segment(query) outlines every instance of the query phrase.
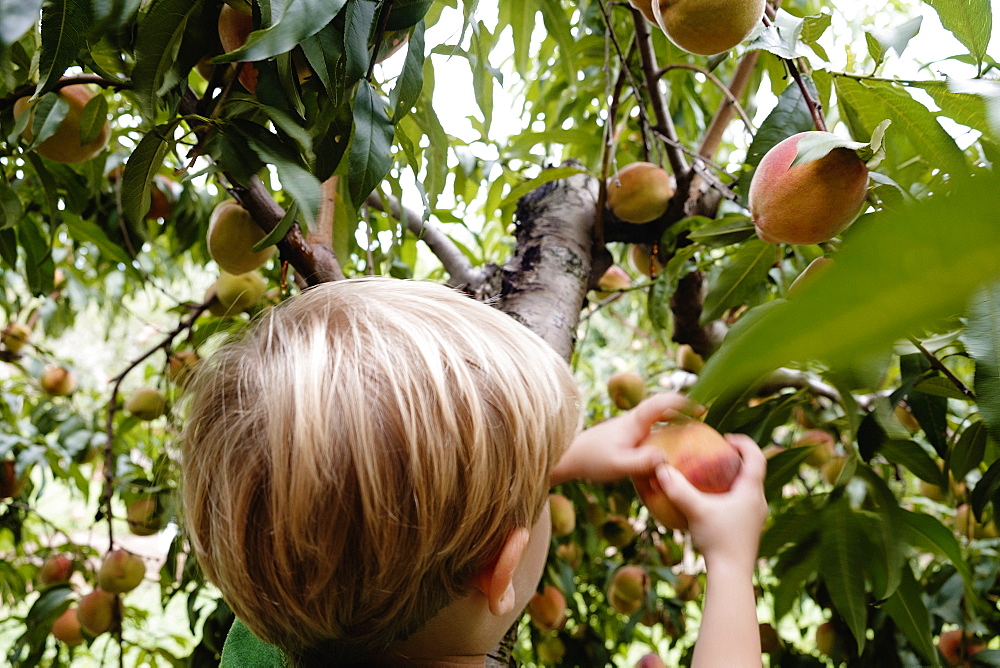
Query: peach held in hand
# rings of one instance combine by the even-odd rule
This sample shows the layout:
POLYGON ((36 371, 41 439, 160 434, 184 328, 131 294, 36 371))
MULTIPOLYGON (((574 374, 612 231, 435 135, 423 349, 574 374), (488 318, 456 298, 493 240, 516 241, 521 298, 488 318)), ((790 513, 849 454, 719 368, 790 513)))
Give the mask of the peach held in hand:
MULTIPOLYGON (((698 489, 704 492, 719 493, 728 491, 741 468, 742 462, 737 450, 718 432, 706 424, 694 420, 686 422, 671 424, 663 428, 652 431, 641 445, 652 444, 662 448, 670 465, 679 471, 698 489)), ((657 483, 654 475, 632 478, 640 498, 657 521, 669 528, 685 530, 688 526, 687 518, 668 498, 657 483)))
POLYGON ((748 193, 750 210, 758 236, 766 242, 802 245, 825 242, 847 228, 859 214, 867 191, 868 170, 864 162, 854 150, 841 147, 835 148, 821 158, 792 166, 798 152, 798 143, 807 136, 828 133, 804 132, 789 137, 775 145, 763 158, 755 171, 748 193))

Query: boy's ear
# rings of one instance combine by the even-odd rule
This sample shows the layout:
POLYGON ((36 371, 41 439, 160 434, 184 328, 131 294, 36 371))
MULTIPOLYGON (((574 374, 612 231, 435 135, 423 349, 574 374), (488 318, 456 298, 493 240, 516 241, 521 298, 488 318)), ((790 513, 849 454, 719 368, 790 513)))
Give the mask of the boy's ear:
POLYGON ((529 529, 522 527, 510 532, 505 540, 499 555, 493 563, 484 567, 475 577, 475 586, 487 597, 490 611, 494 616, 502 616, 511 612, 516 604, 513 576, 517 566, 528 543, 530 535, 529 529))

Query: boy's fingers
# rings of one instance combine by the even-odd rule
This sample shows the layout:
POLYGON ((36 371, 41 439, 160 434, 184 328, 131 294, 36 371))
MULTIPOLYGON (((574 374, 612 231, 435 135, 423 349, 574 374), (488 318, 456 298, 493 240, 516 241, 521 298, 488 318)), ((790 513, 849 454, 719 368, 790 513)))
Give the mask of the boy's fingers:
POLYGON ((758 444, 749 437, 743 434, 726 434, 725 439, 738 450, 743 461, 743 475, 757 482, 761 481, 765 478, 767 462, 766 458, 758 444))
POLYGON ((692 416, 700 414, 704 409, 691 401, 681 394, 669 392, 655 394, 642 401, 632 410, 632 414, 643 427, 647 429, 657 422, 666 419, 671 419, 681 415, 687 415, 692 416))

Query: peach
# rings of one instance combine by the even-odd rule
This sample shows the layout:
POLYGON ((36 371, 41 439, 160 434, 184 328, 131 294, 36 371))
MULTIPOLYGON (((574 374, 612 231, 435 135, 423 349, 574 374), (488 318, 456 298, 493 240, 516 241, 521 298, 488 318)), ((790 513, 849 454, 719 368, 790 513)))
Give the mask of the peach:
POLYGON ((566 609, 566 600, 562 592, 552 585, 545 585, 542 592, 536 592, 529 601, 528 608, 532 623, 541 631, 561 630, 565 626, 567 618, 566 609))
POLYGON ((607 386, 609 396, 616 407, 622 410, 628 410, 633 408, 645 398, 646 393, 645 382, 641 375, 635 372, 616 372, 609 377, 607 386))
POLYGON ((59 554, 47 557, 39 569, 37 577, 39 585, 46 586, 68 582, 73 570, 74 565, 72 560, 64 555, 59 554))
POLYGON ((628 0, 630 5, 641 12, 642 14, 650 23, 657 24, 656 17, 653 11, 652 4, 653 0, 628 0))
POLYGON ((968 658, 987 648, 985 644, 964 633, 960 628, 941 632, 937 646, 947 666, 953 667, 970 665, 968 658))
POLYGON ((785 138, 764 155, 753 176, 748 194, 750 211, 758 236, 766 242, 802 245, 820 243, 835 237, 850 225, 859 214, 867 192, 868 168, 855 151, 845 148, 836 148, 823 157, 793 167, 800 140, 813 133, 804 132, 785 138))
MULTIPOLYGON (((695 487, 704 492, 717 493, 728 491, 741 468, 742 462, 737 450, 718 432, 702 422, 691 420, 669 424, 665 427, 652 431, 642 443, 655 445, 663 449, 668 463, 683 474, 695 487)), ((685 530, 688 525, 687 518, 667 497, 653 475, 632 478, 640 498, 652 516, 663 525, 669 528, 685 530)))
POLYGON ((261 266, 275 254, 276 248, 271 246, 258 252, 252 252, 253 246, 262 240, 266 234, 255 222, 249 213, 236 200, 230 199, 220 203, 212 210, 207 236, 207 246, 209 254, 222 270, 231 274, 238 275, 253 271, 261 266))
POLYGON ((813 429, 804 432, 792 447, 808 447, 812 449, 805 460, 806 464, 818 469, 823 467, 836 453, 836 442, 832 434, 823 430, 813 429))
POLYGON ((98 584, 99 588, 111 594, 126 593, 136 588, 143 580, 146 570, 143 560, 138 556, 121 549, 116 549, 106 555, 98 572, 98 584))
POLYGON ((657 257, 654 256, 652 246, 645 244, 635 244, 629 247, 629 262, 636 271, 648 277, 654 277, 661 274, 663 270, 663 266, 657 257))
POLYGON ((795 278, 787 290, 787 298, 794 298, 801 292, 804 287, 812 282, 833 264, 833 260, 825 257, 817 257, 804 269, 802 273, 795 278))
POLYGON ((608 601, 612 608, 623 615, 632 615, 643 607, 650 584, 649 575, 643 567, 636 565, 624 565, 614 573, 607 595, 608 601))
POLYGON ((93 636, 97 636, 113 629, 120 623, 121 611, 121 603, 116 595, 98 588, 79 599, 77 610, 77 617, 83 629, 93 636))
POLYGON ((124 403, 124 407, 127 412, 138 419, 146 421, 153 420, 163 415, 166 408, 166 399, 163 394, 153 387, 141 387, 132 392, 124 403))
POLYGON ((69 646, 76 646, 82 644, 85 640, 81 631, 81 624, 78 617, 76 608, 70 607, 65 610, 53 623, 51 631, 53 637, 69 646))
POLYGON ((143 536, 153 535, 162 529, 164 519, 159 511, 157 500, 151 497, 136 500, 127 506, 126 519, 130 530, 134 535, 143 536))
POLYGON ((763 17, 765 0, 652 0, 652 9, 658 24, 670 40, 680 48, 699 55, 712 55, 729 50, 747 38, 750 33, 763 17))
POLYGON ((701 355, 694 351, 693 347, 688 344, 681 344, 677 349, 675 358, 677 368, 687 372, 697 374, 701 372, 704 366, 704 360, 701 355))
POLYGON ((552 524, 552 535, 556 537, 563 537, 569 535, 574 531, 576 524, 575 508, 571 500, 565 496, 560 494, 550 494, 549 499, 550 513, 552 524))
POLYGON ((561 638, 557 636, 548 636, 539 642, 536 648, 536 653, 541 665, 556 665, 560 664, 565 656, 567 650, 565 644, 561 638))
POLYGON ((626 222, 639 224, 650 222, 660 217, 665 213, 674 194, 673 178, 662 168, 650 162, 633 162, 622 168, 608 179, 607 188, 607 204, 617 218, 626 222))
POLYGON ((45 367, 40 378, 40 385, 42 390, 50 396, 67 396, 75 390, 77 385, 75 377, 73 373, 64 367, 56 365, 50 364, 45 367))
POLYGON ((192 373, 196 367, 200 359, 197 353, 193 351, 179 351, 169 355, 167 373, 169 379, 180 387, 184 387, 190 379, 192 373))
POLYGON ((832 622, 825 622, 817 627, 815 631, 815 644, 818 651, 823 654, 828 656, 832 656, 836 646, 837 640, 836 628, 832 622))
POLYGON ((613 547, 620 548, 625 546, 632 542, 635 537, 635 530, 627 518, 621 515, 612 514, 607 516, 600 527, 601 536, 613 547))
POLYGON ((0 333, 0 341, 6 350, 15 353, 20 352, 27 344, 32 332, 32 328, 26 324, 17 322, 10 322, 0 333))
POLYGON ((597 288, 597 296, 602 299, 608 297, 611 293, 628 289, 631 285, 631 278, 626 271, 617 265, 611 265, 605 272, 598 281, 597 288))
POLYGON ((257 303, 262 296, 266 287, 266 280, 259 272, 253 271, 242 274, 236 275, 223 271, 215 285, 216 297, 226 315, 235 315, 244 311, 257 303))
MULTIPOLYGON (((71 164, 87 161, 97 156, 107 144, 110 134, 110 125, 106 119, 96 138, 85 144, 81 142, 81 128, 83 109, 95 95, 86 84, 73 84, 61 88, 56 92, 69 106, 65 117, 60 123, 55 133, 33 148, 39 155, 56 162, 71 164)), ((32 134, 31 126, 33 119, 34 109, 29 109, 28 98, 19 98, 14 105, 14 116, 18 117, 26 111, 31 115, 23 132, 24 136, 30 141, 32 134)))
POLYGON ((19 478, 16 471, 16 461, 9 459, 0 462, 0 499, 5 498, 15 498, 21 494, 28 478, 26 471, 19 478))

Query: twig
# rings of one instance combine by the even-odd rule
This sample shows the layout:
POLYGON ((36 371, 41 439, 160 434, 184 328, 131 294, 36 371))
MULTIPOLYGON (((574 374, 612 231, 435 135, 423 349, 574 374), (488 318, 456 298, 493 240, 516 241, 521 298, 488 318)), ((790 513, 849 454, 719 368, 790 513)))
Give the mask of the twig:
POLYGON ((385 212, 402 222, 411 233, 426 244, 433 254, 439 259, 451 278, 451 283, 456 286, 469 286, 473 289, 483 281, 483 272, 474 268, 455 243, 439 229, 423 219, 419 214, 402 206, 399 200, 393 196, 388 197, 388 207, 379 192, 375 191, 365 200, 368 206, 379 211, 385 212))
MULTIPOLYGON (((132 86, 131 82, 115 82, 96 75, 83 74, 60 79, 54 84, 50 92, 57 90, 70 85, 81 84, 92 84, 116 90, 130 89, 132 86)), ((17 88, 12 92, 0 100, 0 110, 12 105, 17 99, 31 95, 37 87, 37 84, 27 84, 17 88)))
POLYGON ((966 386, 947 366, 930 351, 919 342, 916 338, 911 336, 907 338, 925 357, 930 362, 931 366, 939 371, 947 377, 966 398, 973 402, 977 401, 973 391, 966 386))
POLYGON ((210 307, 211 299, 193 308, 190 315, 184 319, 156 345, 131 362, 127 368, 111 379, 113 383, 111 395, 108 405, 105 428, 106 442, 104 446, 104 482, 98 510, 98 518, 105 517, 108 523, 109 551, 114 548, 114 539, 111 506, 114 489, 115 470, 114 441, 114 418, 117 408, 119 390, 124 378, 144 361, 160 350, 166 350, 171 346, 174 339, 184 331, 190 329, 198 317, 210 307))
MULTIPOLYGON (((733 117, 734 108, 730 101, 726 100, 720 105, 707 128, 698 151, 699 155, 705 158, 713 158, 721 144, 723 134, 733 117)), ((728 88, 734 97, 738 99, 745 91, 759 58, 759 51, 752 51, 745 54, 738 64, 728 88)))
POLYGON ((376 39, 366 76, 367 81, 372 79, 375 65, 377 64, 379 51, 384 38, 385 30, 388 20, 393 2, 393 0, 384 0, 380 9, 380 13, 376 30, 376 39))
MULTIPOLYGON (((792 59, 781 58, 793 79, 799 88, 802 94, 807 107, 813 119, 814 125, 818 131, 827 131, 825 120, 822 115, 821 104, 814 98, 803 80, 798 68, 792 59)), ((764 24, 769 27, 773 25, 771 21, 766 15, 763 19, 764 24)))
POLYGON ((748 132, 752 135, 754 131, 751 121, 737 98, 723 82, 713 73, 706 68, 698 65, 687 63, 673 63, 660 69, 656 78, 660 78, 667 72, 674 69, 685 69, 694 71, 702 74, 712 82, 726 97, 738 113, 748 132))
POLYGON ((845 72, 829 72, 832 78, 842 77, 860 81, 871 81, 883 83, 890 83, 910 87, 924 88, 929 85, 939 85, 943 82, 936 80, 911 80, 882 77, 871 75, 857 74, 845 72))

